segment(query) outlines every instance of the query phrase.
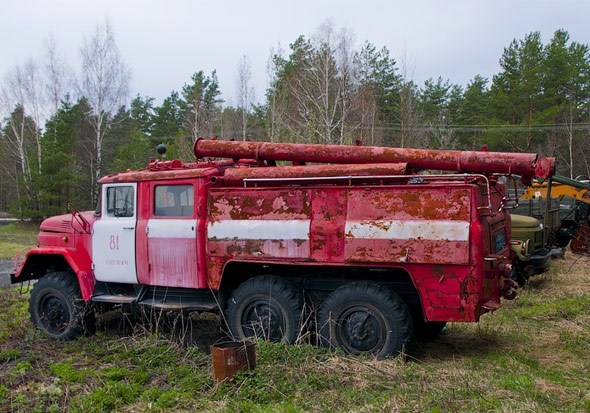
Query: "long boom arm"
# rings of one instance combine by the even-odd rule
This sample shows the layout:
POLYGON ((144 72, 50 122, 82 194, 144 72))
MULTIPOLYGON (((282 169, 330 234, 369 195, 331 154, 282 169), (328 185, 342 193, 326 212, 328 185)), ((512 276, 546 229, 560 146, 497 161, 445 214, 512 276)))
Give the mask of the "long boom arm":
POLYGON ((546 179, 553 175, 555 167, 555 159, 528 153, 514 153, 475 151, 437 150, 341 145, 321 145, 257 142, 241 142, 198 139, 194 144, 194 155, 199 159, 210 157, 218 157, 238 159, 254 159, 258 161, 281 161, 345 164, 398 163, 407 163, 411 168, 441 170, 471 173, 500 174, 513 174, 522 176, 524 182, 529 182, 535 177, 546 179))

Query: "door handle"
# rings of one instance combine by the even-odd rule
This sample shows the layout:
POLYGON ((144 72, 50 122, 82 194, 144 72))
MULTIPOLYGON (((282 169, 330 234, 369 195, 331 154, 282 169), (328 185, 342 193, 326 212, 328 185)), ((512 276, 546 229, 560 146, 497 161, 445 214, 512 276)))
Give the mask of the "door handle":
POLYGON ((123 227, 124 230, 133 230, 136 228, 134 227, 123 227))

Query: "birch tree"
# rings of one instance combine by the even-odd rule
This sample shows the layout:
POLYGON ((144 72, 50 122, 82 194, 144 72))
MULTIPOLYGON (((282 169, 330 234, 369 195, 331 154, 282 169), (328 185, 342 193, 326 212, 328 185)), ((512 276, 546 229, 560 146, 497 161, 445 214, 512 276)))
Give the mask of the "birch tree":
MULTIPOLYGON (((20 118, 24 123, 24 119, 29 118, 37 125, 42 125, 48 114, 45 103, 46 101, 43 87, 45 83, 39 64, 34 59, 29 59, 26 63, 13 69, 5 78, 0 95, 0 105, 5 115, 11 113, 16 107, 20 107, 24 114, 20 118)), ((36 129, 34 133, 36 149, 35 154, 37 170, 40 170, 42 161, 41 154, 41 129, 36 129)), ((13 124, 13 130, 16 138, 21 143, 23 138, 21 133, 22 125, 13 124)))
POLYGON ((335 56, 335 50, 342 47, 337 43, 343 39, 336 38, 331 22, 326 22, 320 28, 315 36, 312 52, 304 68, 303 75, 298 80, 294 91, 296 98, 302 109, 305 118, 314 127, 314 131, 321 143, 342 143, 341 136, 339 129, 343 127, 344 115, 346 110, 343 106, 346 84, 346 74, 341 71, 335 56))
POLYGON ((415 59, 411 58, 405 49, 402 52, 400 60, 400 78, 401 84, 399 90, 399 127, 400 131, 399 146, 403 148, 406 147, 419 147, 422 140, 421 126, 423 115, 418 104, 418 89, 413 80, 415 69, 415 59))
POLYGON ((350 119, 352 97, 355 93, 354 69, 352 60, 353 52, 352 36, 346 30, 336 31, 330 21, 323 24, 310 40, 301 35, 290 47, 291 53, 287 60, 275 55, 274 63, 278 73, 271 91, 267 95, 273 98, 273 107, 278 103, 282 106, 279 111, 283 116, 283 128, 288 129, 293 137, 303 140, 324 143, 343 143, 351 138, 346 132, 350 119))
POLYGON ((48 110, 52 116, 57 113, 61 108, 61 104, 65 97, 72 92, 73 80, 73 75, 71 67, 67 63, 65 55, 59 50, 57 42, 53 36, 49 36, 45 42, 45 49, 42 64, 46 79, 45 88, 46 102, 48 106, 48 110))
MULTIPOLYGON (((81 71, 79 90, 80 95, 85 97, 90 107, 90 111, 85 115, 94 131, 94 165, 93 182, 97 182, 103 172, 102 147, 104 137, 112 125, 113 117, 119 107, 126 102, 129 92, 130 72, 123 60, 116 44, 113 29, 108 21, 103 25, 98 25, 92 34, 83 38, 83 43, 80 49, 81 71)), ((93 184, 92 195, 95 202, 98 198, 98 186, 93 184)))
POLYGON ((244 54, 240 59, 237 70, 236 81, 236 95, 238 106, 241 116, 241 130, 242 140, 245 141, 247 136, 248 122, 248 118, 251 112, 250 109, 254 100, 254 87, 252 78, 251 63, 250 59, 244 54))
POLYGON ((36 162, 36 142, 35 135, 38 128, 31 118, 26 113, 23 105, 17 105, 7 118, 5 118, 5 123, 2 133, 4 147, 7 155, 2 163, 1 167, 4 175, 10 177, 11 183, 10 184, 14 198, 11 206, 16 208, 19 216, 29 216, 36 200, 33 181, 38 172, 35 168, 36 162))
POLYGON ((44 83, 38 63, 30 58, 25 64, 16 67, 6 75, 0 89, 0 109, 6 120, 4 135, 7 150, 11 153, 16 163, 19 175, 12 175, 19 200, 19 213, 21 214, 34 208, 33 204, 36 199, 34 183, 42 165, 42 154, 41 147, 42 131, 39 125, 42 125, 46 115, 44 97, 42 90, 44 83))
POLYGON ((277 85, 279 80, 278 75, 281 63, 284 61, 283 56, 283 51, 280 46, 277 49, 271 48, 269 57, 267 61, 266 69, 268 82, 267 85, 266 98, 267 102, 266 107, 266 126, 270 141, 273 142, 277 139, 277 126, 279 123, 279 94, 277 89, 277 85))

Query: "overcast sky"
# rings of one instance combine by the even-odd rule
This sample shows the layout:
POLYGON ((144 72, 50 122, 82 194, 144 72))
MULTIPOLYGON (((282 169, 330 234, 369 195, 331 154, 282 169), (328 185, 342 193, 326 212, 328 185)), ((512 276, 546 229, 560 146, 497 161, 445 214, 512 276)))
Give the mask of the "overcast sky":
POLYGON ((280 44, 285 49, 300 35, 310 36, 328 18, 338 28, 346 27, 353 32, 358 43, 368 40, 379 48, 385 45, 397 61, 404 59, 413 69, 413 79, 421 84, 427 78, 440 76, 460 85, 466 85, 477 73, 489 78, 500 70, 498 62, 504 48, 515 38, 522 39, 530 31, 540 31, 545 44, 559 27, 567 30, 574 41, 590 44, 590 0, 417 0, 405 1, 337 0, 248 1, 146 0, 3 0, 0 10, 0 75, 32 58, 41 56, 45 39, 52 34, 61 48, 65 51, 71 64, 78 66, 78 52, 82 39, 108 18, 114 29, 120 52, 132 72, 131 93, 155 97, 158 103, 173 90, 179 90, 195 71, 202 70, 208 74, 216 68, 225 101, 235 101, 235 82, 238 60, 246 54, 251 61, 257 96, 260 101, 267 83, 266 66, 270 50, 280 44))

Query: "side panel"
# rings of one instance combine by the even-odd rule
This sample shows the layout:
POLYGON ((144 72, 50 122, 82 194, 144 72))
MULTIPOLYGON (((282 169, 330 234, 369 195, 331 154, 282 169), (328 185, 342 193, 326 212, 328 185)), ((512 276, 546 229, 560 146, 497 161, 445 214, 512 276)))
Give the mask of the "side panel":
POLYGON ((210 256, 231 258, 298 260, 333 263, 419 263, 465 265, 469 263, 470 201, 470 188, 446 188, 439 186, 427 188, 375 188, 301 189, 281 190, 265 189, 212 191, 209 201, 208 247, 210 256))
POLYGON ((439 186, 426 188, 392 188, 357 190, 350 191, 348 198, 348 212, 345 227, 345 259, 349 262, 387 262, 467 265, 469 261, 470 202, 471 198, 469 188, 444 188, 439 186))
MULTIPOLYGON (((409 273, 421 297, 427 321, 475 321, 479 315, 482 296, 483 270, 473 263, 483 263, 482 227, 475 205, 481 204, 476 198, 477 186, 461 184, 364 187, 337 187, 282 189, 212 189, 209 198, 209 215, 207 244, 210 260, 208 268, 210 285, 218 287, 224 264, 231 260, 308 265, 351 265, 368 267, 401 268, 409 273), (475 240, 478 246, 470 245, 475 240)), ((494 283, 497 291, 497 280, 489 280, 494 283)))
POLYGON ((212 191, 209 198, 208 247, 209 256, 215 257, 260 259, 310 260, 310 214, 311 210, 310 191, 305 189, 281 190, 230 190, 212 191))

